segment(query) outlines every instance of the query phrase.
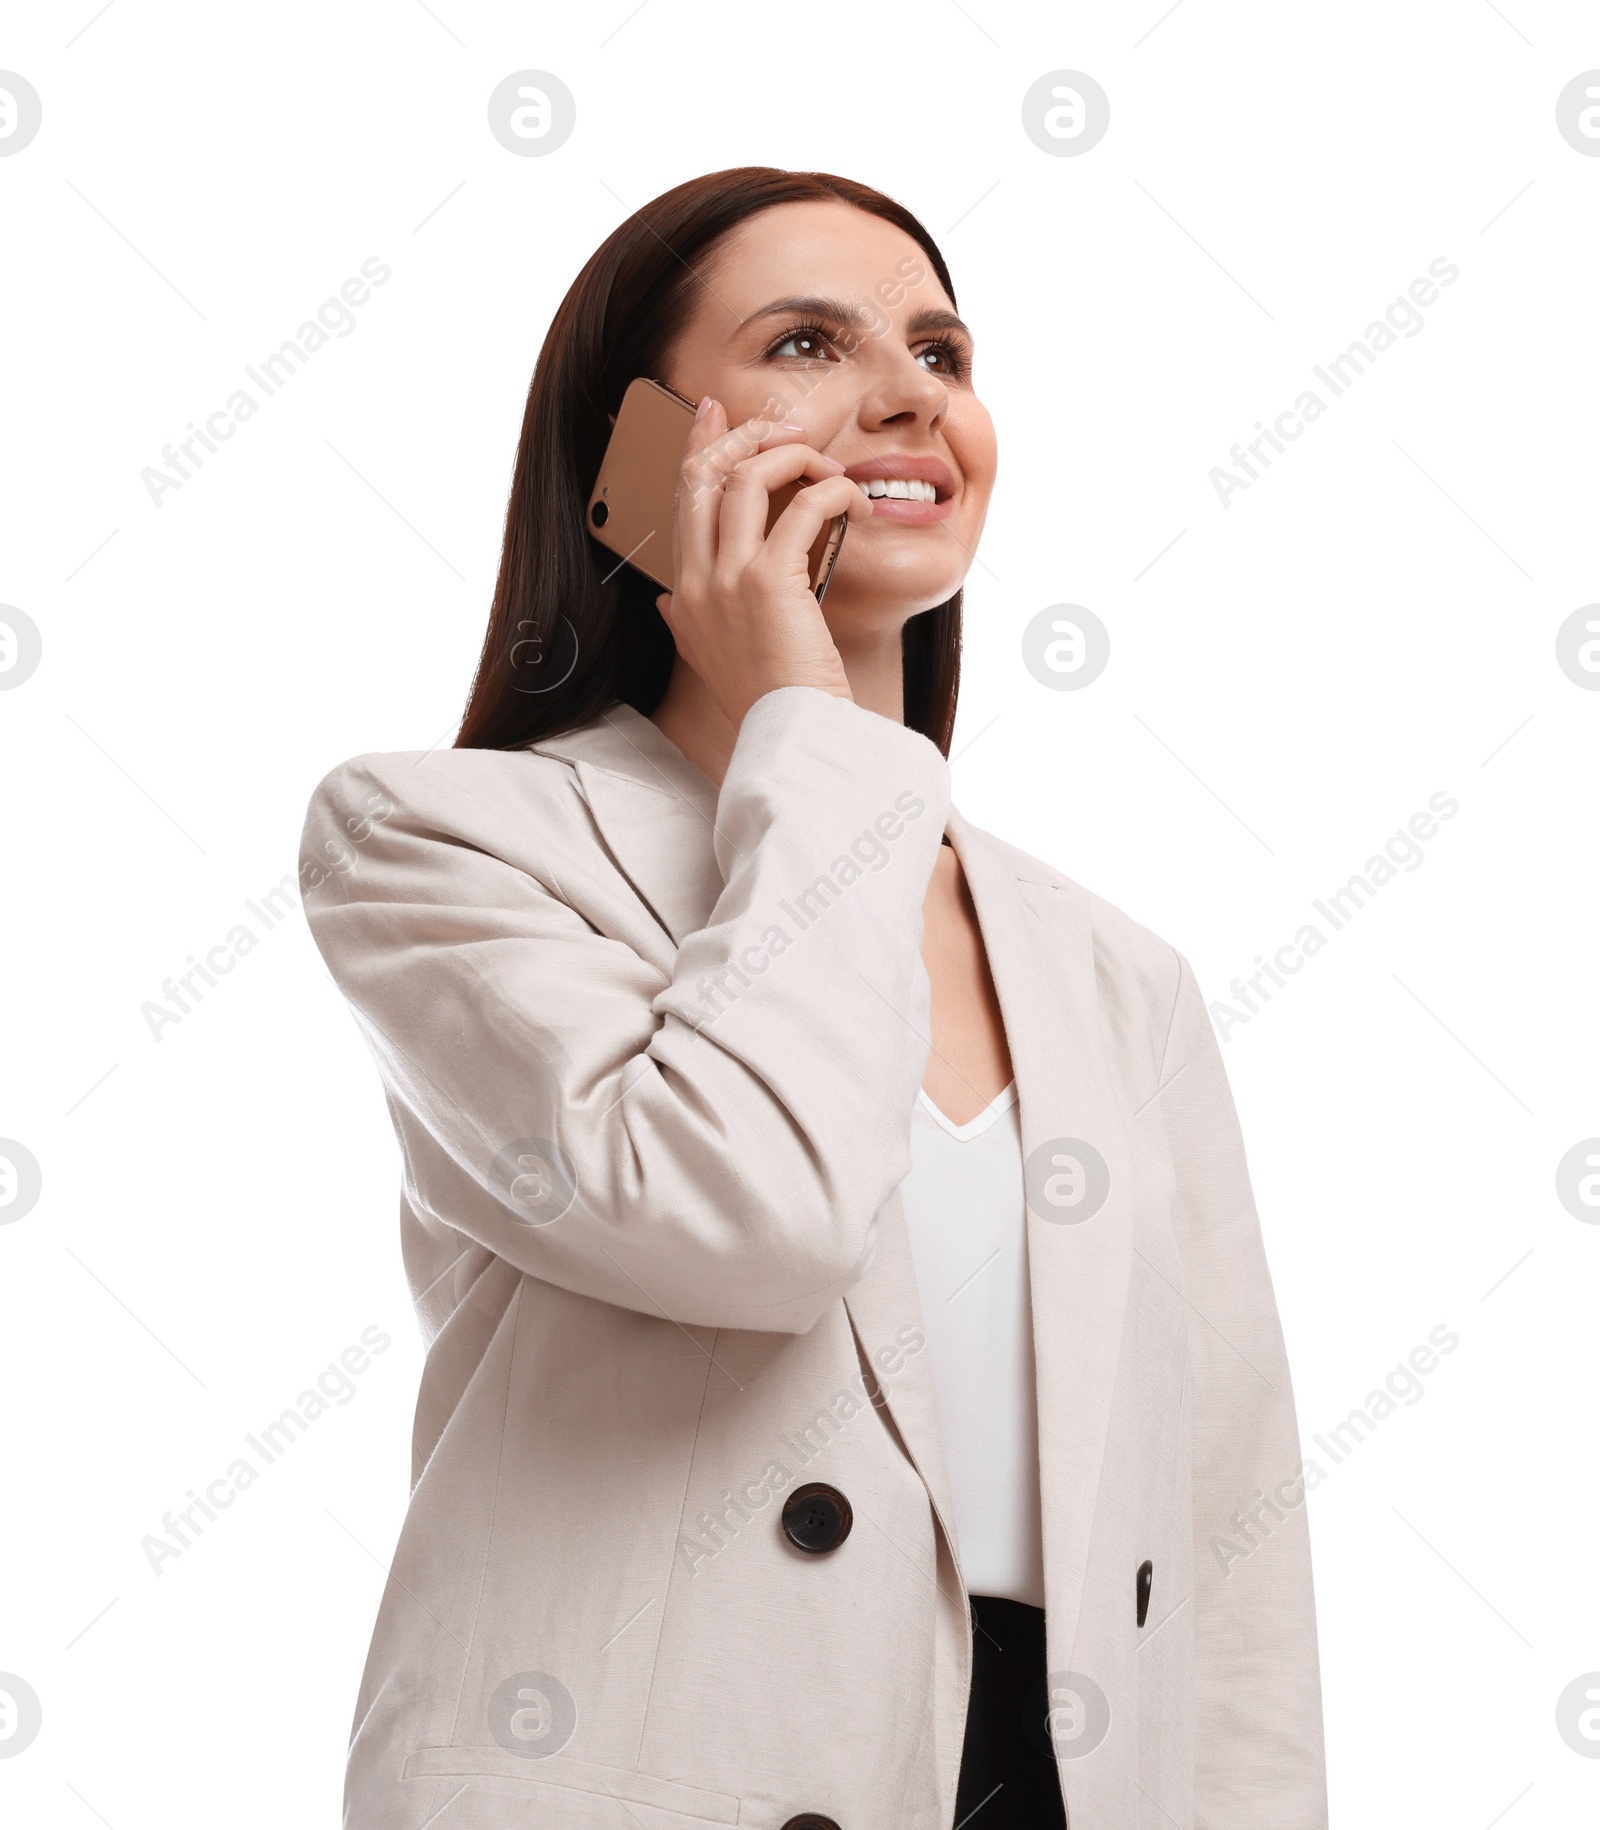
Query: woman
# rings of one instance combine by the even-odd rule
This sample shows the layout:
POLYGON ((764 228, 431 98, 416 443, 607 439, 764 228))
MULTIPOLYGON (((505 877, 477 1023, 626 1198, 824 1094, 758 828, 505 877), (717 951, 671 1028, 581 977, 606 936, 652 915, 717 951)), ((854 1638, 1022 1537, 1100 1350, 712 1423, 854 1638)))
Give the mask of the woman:
POLYGON ((302 874, 314 937, 375 1050, 403 1154, 402 1243, 428 1350, 416 1421, 413 1496, 370 1652, 351 1742, 346 1824, 354 1830, 725 1825, 792 1830, 1044 1826, 1107 1830, 1150 1824, 1302 1830, 1325 1824, 1318 1673, 1301 1466, 1288 1373, 1232 1103, 1194 974, 1173 948, 1061 875, 967 825, 947 804, 963 578, 982 530, 997 458, 946 266, 922 225, 884 195, 840 178, 745 168, 679 186, 624 223, 587 264, 551 324, 528 399, 490 628, 457 747, 441 754, 360 757, 331 772, 311 800, 302 874), (680 476, 670 594, 589 540, 583 512, 624 388, 645 375, 700 403, 680 476), (850 524, 822 609, 807 579, 807 550, 834 516, 850 524), (767 533, 771 492, 804 483, 767 533))

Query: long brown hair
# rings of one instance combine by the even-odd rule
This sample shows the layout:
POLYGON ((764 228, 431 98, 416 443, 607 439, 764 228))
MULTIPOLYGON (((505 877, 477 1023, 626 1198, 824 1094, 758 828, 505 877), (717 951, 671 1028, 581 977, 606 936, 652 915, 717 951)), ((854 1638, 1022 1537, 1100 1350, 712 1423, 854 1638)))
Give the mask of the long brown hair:
MULTIPOLYGON (((789 202, 840 201, 893 223, 920 245, 953 305, 955 296, 945 261, 925 227, 901 204, 871 188, 835 175, 745 166, 706 175, 667 191, 623 222, 596 251, 568 291, 548 330, 529 390, 507 509, 502 555, 486 636, 455 747, 509 749, 583 725, 620 700, 648 715, 663 698, 676 655, 672 637, 654 604, 659 587, 588 538, 585 507, 625 388, 637 376, 656 376, 687 315, 703 269, 724 234, 760 211, 789 202)), ((948 753, 960 680, 961 594, 907 621, 902 638, 905 721, 948 753)))

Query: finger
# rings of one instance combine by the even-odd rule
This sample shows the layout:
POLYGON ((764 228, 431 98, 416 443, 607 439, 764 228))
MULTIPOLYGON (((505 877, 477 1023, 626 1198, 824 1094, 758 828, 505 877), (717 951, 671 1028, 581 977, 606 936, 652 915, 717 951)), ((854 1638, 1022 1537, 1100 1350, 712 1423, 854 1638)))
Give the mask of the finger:
POLYGON ((709 435, 699 423, 686 446, 683 473, 692 491, 701 496, 718 491, 745 461, 765 449, 805 442, 805 428, 796 422, 779 422, 759 415, 733 426, 724 422, 722 431, 709 435))
POLYGON ((804 486, 778 518, 766 539, 765 552, 776 566, 806 570, 809 553, 826 523, 841 514, 854 522, 871 517, 871 505, 857 484, 841 474, 804 486))
POLYGON ((717 540, 717 495, 705 483, 714 471, 705 458, 708 448, 728 431, 725 412, 720 403, 712 398, 704 415, 692 424, 680 464, 672 534, 675 579, 681 580, 688 571, 702 576, 715 560, 717 540))
POLYGON ((702 577, 716 559, 720 545, 720 518, 723 490, 727 480, 748 458, 766 448, 794 444, 804 439, 804 429, 796 423, 777 423, 759 416, 730 427, 721 404, 713 400, 706 416, 693 424, 680 468, 678 500, 674 532, 675 577, 682 578, 685 558, 702 577))
POLYGON ((804 444, 790 443, 765 449, 742 462, 723 485, 718 540, 719 559, 734 565, 748 564, 766 537, 771 493, 785 485, 803 479, 813 483, 842 475, 843 465, 804 444))

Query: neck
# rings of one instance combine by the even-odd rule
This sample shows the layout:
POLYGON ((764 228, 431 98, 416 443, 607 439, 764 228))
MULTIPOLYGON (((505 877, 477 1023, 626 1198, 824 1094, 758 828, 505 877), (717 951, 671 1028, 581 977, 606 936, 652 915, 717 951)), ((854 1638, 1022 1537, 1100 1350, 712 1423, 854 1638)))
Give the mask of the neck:
MULTIPOLYGON (((650 719, 695 767, 721 787, 737 738, 737 730, 711 694, 704 680, 680 655, 676 660, 667 690, 650 719)), ((898 626, 855 642, 834 634, 854 702, 899 724, 904 722, 901 634, 898 626)))

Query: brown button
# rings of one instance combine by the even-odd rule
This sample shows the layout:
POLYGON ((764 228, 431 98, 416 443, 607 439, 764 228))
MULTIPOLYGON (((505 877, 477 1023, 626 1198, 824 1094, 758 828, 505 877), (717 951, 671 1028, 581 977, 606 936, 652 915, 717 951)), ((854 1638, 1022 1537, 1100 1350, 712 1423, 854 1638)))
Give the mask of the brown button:
MULTIPOLYGON (((831 1485, 812 1483, 796 1489, 785 1501, 781 1516, 784 1532, 792 1544, 808 1554, 821 1555, 836 1550, 850 1533, 853 1521, 852 1509, 844 1495, 831 1485)), ((829 1819, 793 1819, 794 1824, 813 1823, 817 1826, 827 1826, 829 1819)))
POLYGON ((831 1818, 815 1813, 806 1812, 791 1818, 782 1826, 782 1830, 840 1830, 839 1825, 831 1818))

